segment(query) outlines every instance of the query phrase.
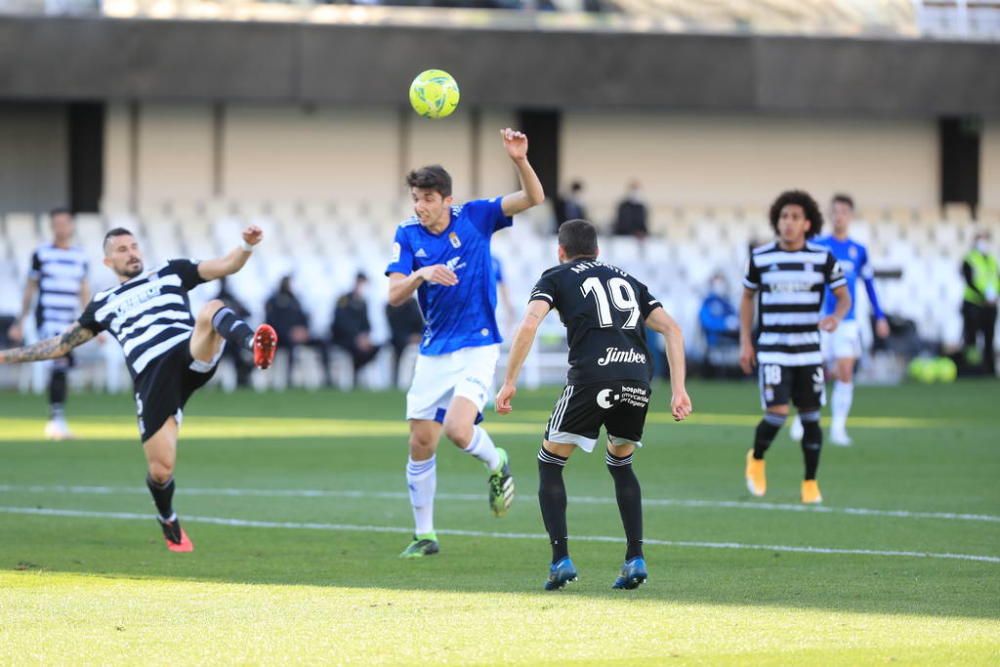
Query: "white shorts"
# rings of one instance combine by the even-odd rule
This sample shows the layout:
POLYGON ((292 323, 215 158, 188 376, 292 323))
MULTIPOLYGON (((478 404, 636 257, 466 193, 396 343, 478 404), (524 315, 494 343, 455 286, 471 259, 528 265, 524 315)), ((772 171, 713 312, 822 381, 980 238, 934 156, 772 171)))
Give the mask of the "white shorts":
POLYGON ((486 346, 464 348, 451 353, 440 355, 418 355, 412 383, 407 395, 406 419, 443 421, 447 408, 455 396, 461 396, 473 402, 481 414, 492 392, 495 371, 499 356, 500 348, 498 344, 486 346))
POLYGON ((862 357, 862 348, 859 325, 857 321, 842 321, 834 332, 821 332, 821 345, 824 357, 828 362, 836 359, 849 358, 856 359, 862 357))

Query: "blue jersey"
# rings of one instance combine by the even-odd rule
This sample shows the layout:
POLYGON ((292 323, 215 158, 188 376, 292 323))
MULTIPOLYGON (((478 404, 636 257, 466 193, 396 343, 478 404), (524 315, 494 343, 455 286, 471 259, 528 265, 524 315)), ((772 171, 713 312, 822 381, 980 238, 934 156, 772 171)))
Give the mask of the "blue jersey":
MULTIPOLYGON (((849 238, 843 241, 831 236, 812 238, 811 242, 827 247, 840 264, 847 280, 846 284, 852 301, 851 307, 845 317, 845 321, 855 321, 856 285, 859 276, 864 282, 873 313, 877 319, 882 319, 884 315, 880 307, 874 287, 874 272, 869 260, 867 250, 865 246, 849 238)), ((824 314, 828 315, 834 312, 837 301, 827 286, 823 305, 824 314)))
POLYGON ((426 322, 420 353, 427 355, 442 355, 464 348, 496 344, 502 340, 496 320, 495 311, 497 299, 495 270, 490 251, 490 241, 494 232, 512 225, 512 218, 503 215, 501 197, 488 200, 475 200, 451 208, 449 226, 439 234, 430 233, 415 217, 404 222, 397 228, 391 261, 385 274, 398 273, 407 275, 426 266, 445 264, 457 274, 458 285, 445 286, 424 282, 417 289, 418 301, 426 322))

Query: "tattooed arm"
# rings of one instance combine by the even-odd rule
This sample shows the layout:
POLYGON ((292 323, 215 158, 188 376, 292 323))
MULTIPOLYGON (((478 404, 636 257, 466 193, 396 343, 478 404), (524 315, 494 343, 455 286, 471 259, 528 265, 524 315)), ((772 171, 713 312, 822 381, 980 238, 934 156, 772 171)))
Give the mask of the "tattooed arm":
POLYGON ((72 325, 61 335, 27 346, 12 349, 0 352, 0 363, 17 363, 44 360, 65 356, 74 348, 93 338, 95 334, 90 330, 81 326, 78 321, 72 325))

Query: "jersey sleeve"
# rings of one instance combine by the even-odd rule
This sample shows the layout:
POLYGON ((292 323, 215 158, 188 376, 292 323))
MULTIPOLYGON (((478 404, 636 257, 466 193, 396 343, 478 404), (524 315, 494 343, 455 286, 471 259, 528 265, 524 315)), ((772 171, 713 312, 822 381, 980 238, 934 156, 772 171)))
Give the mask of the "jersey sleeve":
POLYGON ((42 266, 37 250, 32 255, 28 276, 31 279, 36 280, 40 279, 42 266))
POLYGON ((663 307, 661 302, 650 294, 647 286, 641 282, 636 280, 635 286, 643 319, 647 319, 655 309, 663 307))
POLYGON ((385 271, 385 276, 394 273, 400 273, 406 275, 412 274, 414 267, 414 259, 412 249, 408 239, 404 233, 402 227, 398 227, 396 232, 392 248, 392 252, 390 262, 385 271))
POLYGON ((184 289, 190 290, 205 282, 198 271, 198 262, 193 260, 185 259, 176 259, 167 262, 167 270, 179 276, 181 280, 181 284, 184 289))
POLYGON ((467 215, 472 224, 486 236, 490 236, 497 231, 513 225, 513 218, 504 215, 502 208, 502 197, 495 197, 488 200, 474 200, 468 202, 462 207, 468 211, 467 215))
POLYGON ((107 329, 97 318, 97 313, 99 306, 98 302, 92 299, 82 313, 78 319, 78 324, 82 327, 94 333, 95 335, 107 329))
POLYGON ((884 319, 885 315, 881 308, 876 291, 874 279, 874 270, 870 263, 866 248, 860 248, 861 264, 859 273, 863 280, 872 310, 873 314, 876 319, 884 319))
POLYGON ((747 261, 747 267, 743 281, 743 285, 748 289, 757 291, 760 286, 761 276, 759 268, 755 263, 752 256, 747 261))
POLYGON ((557 309, 557 285, 553 275, 548 273, 542 275, 535 285, 531 292, 529 299, 529 303, 533 301, 543 301, 547 303, 552 307, 557 309))
POLYGON ((824 275, 828 286, 832 291, 846 285, 847 281, 845 274, 839 262, 832 253, 828 252, 826 262, 824 266, 824 275))

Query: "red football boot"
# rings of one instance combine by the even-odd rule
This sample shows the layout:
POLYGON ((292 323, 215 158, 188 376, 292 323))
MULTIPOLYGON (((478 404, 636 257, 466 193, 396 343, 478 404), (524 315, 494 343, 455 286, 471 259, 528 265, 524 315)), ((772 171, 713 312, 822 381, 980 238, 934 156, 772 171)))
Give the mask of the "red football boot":
POLYGON ((276 351, 278 339, 277 335, 273 328, 267 324, 261 324, 256 330, 253 340, 253 346, 254 362, 256 366, 261 369, 265 369, 272 365, 276 351))

